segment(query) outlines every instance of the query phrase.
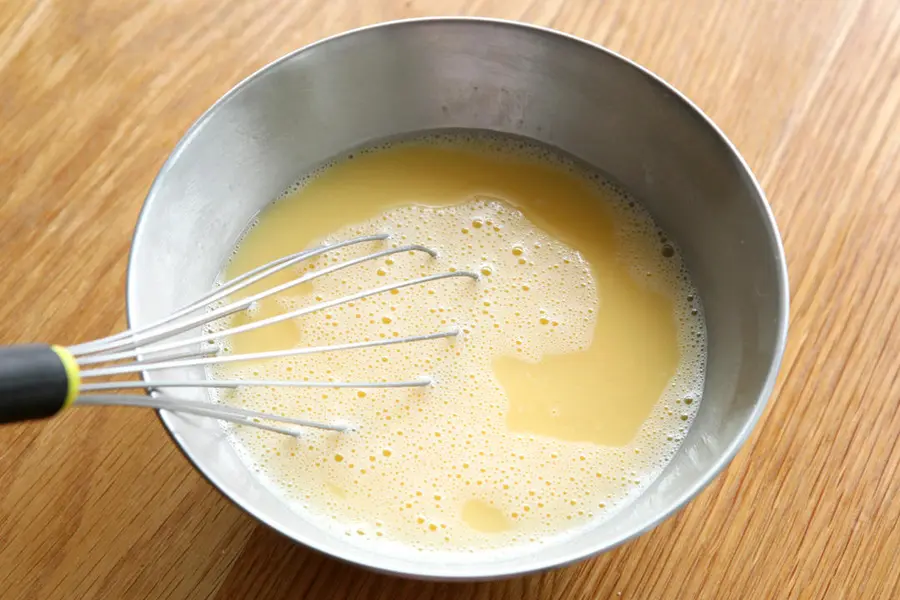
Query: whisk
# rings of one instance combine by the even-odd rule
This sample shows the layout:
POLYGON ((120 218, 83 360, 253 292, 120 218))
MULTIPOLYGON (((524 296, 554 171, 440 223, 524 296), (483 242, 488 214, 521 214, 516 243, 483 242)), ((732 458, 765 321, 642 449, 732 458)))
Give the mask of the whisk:
POLYGON ((0 347, 0 424, 50 417, 71 406, 97 405, 143 407, 207 417, 289 435, 298 435, 304 426, 341 432, 354 428, 350 423, 303 420, 208 402, 179 398, 169 395, 178 388, 294 387, 299 388, 397 388, 429 386, 432 382, 428 375, 420 375, 405 381, 315 381, 178 379, 154 381, 109 381, 110 377, 156 371, 222 364, 417 342, 458 336, 458 328, 409 336, 233 355, 224 351, 220 339, 404 287, 423 285, 442 279, 463 277, 478 281, 480 275, 467 271, 450 271, 397 282, 307 306, 278 315, 213 332, 202 332, 207 325, 239 312, 252 310, 260 300, 329 274, 397 253, 418 252, 437 257, 436 251, 417 244, 399 245, 313 271, 281 284, 230 302, 229 296, 295 264, 346 246, 389 240, 389 233, 362 236, 331 244, 325 244, 272 261, 220 285, 201 298, 158 321, 100 339, 71 346, 32 344, 0 347), (114 392, 145 389, 151 395, 131 395, 114 392), (190 334, 198 328, 202 333, 190 334))

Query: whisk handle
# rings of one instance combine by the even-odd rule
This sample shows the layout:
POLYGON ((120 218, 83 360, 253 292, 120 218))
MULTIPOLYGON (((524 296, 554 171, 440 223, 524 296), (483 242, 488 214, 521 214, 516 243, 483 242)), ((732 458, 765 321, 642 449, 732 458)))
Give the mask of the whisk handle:
POLYGON ((80 381, 78 366, 74 358, 65 348, 43 344, 0 346, 0 423, 9 423, 51 417, 71 404, 77 395, 80 381))

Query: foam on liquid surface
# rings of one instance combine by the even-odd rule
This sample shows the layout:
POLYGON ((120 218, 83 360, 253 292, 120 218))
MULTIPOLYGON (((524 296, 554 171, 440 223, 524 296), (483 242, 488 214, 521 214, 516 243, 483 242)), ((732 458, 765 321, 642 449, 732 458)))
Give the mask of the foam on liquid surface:
POLYGON ((265 282, 267 286, 393 245, 419 243, 438 251, 438 257, 404 252, 329 275, 261 302, 250 314, 237 315, 218 327, 240 324, 393 282, 453 270, 475 270, 481 279, 453 278, 367 298, 225 340, 229 352, 240 353, 371 340, 460 329, 460 337, 240 364, 219 368, 213 375, 222 378, 306 379, 312 381, 401 381, 428 374, 435 382, 427 388, 381 389, 322 389, 250 388, 221 392, 218 401, 252 409, 323 421, 343 420, 359 426, 352 434, 310 430, 301 440, 243 427, 230 428, 232 440, 252 469, 302 515, 355 541, 394 552, 414 550, 445 558, 459 552, 481 551, 511 554, 575 531, 613 514, 651 482, 674 454, 698 407, 705 369, 705 331, 699 302, 676 249, 630 196, 570 160, 540 147, 495 137, 445 135, 354 153, 304 180, 261 214, 244 236, 226 270, 228 278, 321 241, 337 241, 372 233, 390 232, 392 238, 333 251, 265 282))

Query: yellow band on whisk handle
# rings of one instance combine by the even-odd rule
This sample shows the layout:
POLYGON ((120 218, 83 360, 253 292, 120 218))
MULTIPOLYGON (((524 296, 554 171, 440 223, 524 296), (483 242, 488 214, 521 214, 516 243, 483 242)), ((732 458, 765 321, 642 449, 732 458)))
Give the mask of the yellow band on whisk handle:
POLYGON ((79 392, 81 381, 80 369, 75 358, 67 348, 54 345, 50 347, 58 356, 64 367, 67 377, 67 394, 63 406, 65 408, 71 406, 79 392))
POLYGON ((50 417, 71 405, 77 397, 80 385, 80 374, 76 360, 68 350, 62 347, 43 344, 31 344, 0 347, 0 424, 50 417))

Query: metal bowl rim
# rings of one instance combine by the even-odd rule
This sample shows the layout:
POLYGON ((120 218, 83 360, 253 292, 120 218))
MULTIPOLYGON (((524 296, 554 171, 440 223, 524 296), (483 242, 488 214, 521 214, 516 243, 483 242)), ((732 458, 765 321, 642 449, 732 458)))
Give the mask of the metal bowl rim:
MULTIPOLYGON (((681 509, 711 483, 729 464, 746 441, 763 413, 776 382, 787 340, 789 308, 789 285, 785 253, 774 216, 759 183, 744 159, 733 144, 707 115, 683 94, 656 74, 627 58, 596 43, 546 27, 511 20, 479 17, 427 17, 383 22, 353 29, 324 38, 293 51, 264 66, 238 83, 221 97, 194 122, 177 144, 159 171, 149 189, 136 223, 131 245, 132 250, 143 233, 142 225, 158 188, 187 145, 220 108, 227 101, 258 78, 299 55, 336 40, 370 30, 399 28, 433 23, 490 25, 530 31, 537 35, 553 36, 586 46, 636 69, 652 82, 673 96, 701 119, 717 136, 740 166, 753 186, 759 210, 764 216, 775 258, 779 290, 776 347, 762 390, 743 428, 701 479, 645 527, 620 536, 611 542, 600 544, 585 552, 577 552, 558 560, 527 559, 518 561, 523 566, 480 575, 437 575, 423 562, 420 569, 400 571, 382 568, 378 564, 351 561, 340 555, 326 550, 307 540, 298 539, 286 533, 263 514, 231 498, 178 441, 170 426, 171 415, 162 410, 157 413, 168 434, 185 457, 219 492, 257 520, 286 537, 337 559, 380 572, 426 580, 459 581, 491 580, 525 575, 571 564, 612 549, 651 530, 681 509)), ((126 314, 128 327, 133 327, 134 281, 137 276, 134 267, 134 251, 129 256, 126 279, 126 314)))

